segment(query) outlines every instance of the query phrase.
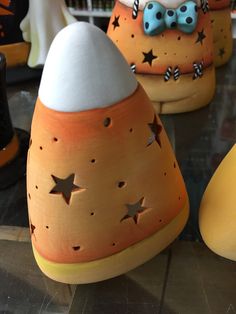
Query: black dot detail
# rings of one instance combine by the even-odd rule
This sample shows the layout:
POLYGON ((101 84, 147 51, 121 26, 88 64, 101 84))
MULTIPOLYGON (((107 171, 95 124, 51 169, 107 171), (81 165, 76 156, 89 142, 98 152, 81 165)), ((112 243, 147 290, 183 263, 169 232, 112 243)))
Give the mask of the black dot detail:
POLYGON ((95 163, 97 161, 95 159, 91 159, 91 163, 95 163))
POLYGON ((159 12, 156 14, 156 17, 159 21, 162 17, 162 14, 163 13, 159 12))
POLYGON ((198 8, 196 4, 195 6, 195 12, 199 11, 198 10, 198 8))
POLYGON ((162 221, 162 219, 159 219, 160 224, 162 221))
POLYGON ((187 7, 185 5, 181 7, 180 10, 182 12, 186 12, 187 11, 187 7))
POLYGON ((145 24, 145 28, 148 29, 149 27, 149 23, 147 21, 145 24))
POLYGON ((166 174, 168 173, 164 172, 164 176, 168 175, 166 174))
POLYGON ((130 128, 129 131, 131 134, 133 132, 133 128, 130 128))
POLYGON ((178 199, 181 200, 181 197, 179 195, 178 199))
POLYGON ((119 189, 120 188, 124 187, 125 183, 124 181, 120 181, 118 184, 119 189))
POLYGON ((58 138, 54 137, 53 140, 55 142, 59 141, 58 140, 58 138))
POLYGON ((131 34, 131 37, 134 38, 134 34, 131 34))
POLYGON ((193 20, 191 17, 187 17, 186 20, 187 23, 190 24, 194 21, 193 20))
POLYGON ((181 36, 180 36, 176 39, 181 40, 181 36))
POLYGON ((43 150, 43 148, 44 147, 40 146, 40 150, 43 150))
POLYGON ((47 229, 49 229, 49 226, 46 226, 47 229))
POLYGON ((168 16, 172 17, 174 15, 174 11, 172 10, 168 10, 167 12, 168 16))
POLYGON ((111 118, 107 117, 108 118, 105 118, 103 123, 104 125, 104 127, 108 127, 111 123, 111 118))
POLYGON ((36 184, 35 188, 38 189, 38 186, 36 184))
POLYGON ((80 246, 74 246, 73 249, 74 251, 78 251, 80 248, 80 246))
POLYGON ((153 8, 153 4, 148 4, 148 9, 152 10, 151 9, 153 8))
POLYGON ((90 215, 93 216, 94 216, 94 212, 91 212, 90 215))
POLYGON ((177 23, 176 22, 172 22, 171 25, 172 28, 176 27, 177 23))
POLYGON ((115 246, 116 244, 117 243, 112 243, 112 246, 115 246))

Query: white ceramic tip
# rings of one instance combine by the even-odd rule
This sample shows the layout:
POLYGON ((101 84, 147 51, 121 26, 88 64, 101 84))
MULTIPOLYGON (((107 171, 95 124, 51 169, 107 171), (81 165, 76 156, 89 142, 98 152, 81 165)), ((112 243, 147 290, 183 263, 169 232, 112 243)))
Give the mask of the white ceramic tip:
POLYGON ((124 99, 133 93, 137 87, 137 81, 130 68, 117 48, 102 30, 86 22, 76 22, 66 27, 57 34, 50 48, 43 72, 39 92, 39 97, 43 104, 49 108, 59 111, 68 112, 75 112, 110 106, 124 99))

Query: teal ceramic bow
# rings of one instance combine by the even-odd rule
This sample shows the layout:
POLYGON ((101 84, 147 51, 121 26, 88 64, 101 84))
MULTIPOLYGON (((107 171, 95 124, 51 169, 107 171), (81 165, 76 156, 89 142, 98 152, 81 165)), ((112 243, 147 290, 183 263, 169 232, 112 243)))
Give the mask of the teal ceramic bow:
POLYGON ((162 5, 158 2, 154 1, 149 1, 146 5, 144 9, 143 16, 143 26, 145 34, 152 36, 157 35, 161 33, 166 29, 174 29, 176 28, 182 31, 182 32, 190 34, 195 30, 197 24, 198 16, 198 9, 196 3, 193 1, 187 1, 182 4, 176 9, 167 9, 162 5))

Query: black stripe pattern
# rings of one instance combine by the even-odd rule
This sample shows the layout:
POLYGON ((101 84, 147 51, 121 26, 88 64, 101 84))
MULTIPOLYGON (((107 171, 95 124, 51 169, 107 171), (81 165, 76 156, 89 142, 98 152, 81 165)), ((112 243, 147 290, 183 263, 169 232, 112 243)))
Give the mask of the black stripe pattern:
POLYGON ((208 12, 209 10, 209 5, 208 0, 201 0, 201 7, 204 14, 208 12))
POLYGON ((132 72, 135 73, 136 73, 136 66, 133 62, 130 66, 132 72))
POLYGON ((133 9, 132 14, 132 18, 135 19, 136 19, 138 15, 139 5, 139 0, 134 0, 133 9))
POLYGON ((179 79, 180 75, 180 71, 178 67, 175 67, 174 72, 173 74, 174 78, 175 81, 179 79))
POLYGON ((193 65, 194 73, 193 78, 194 80, 198 78, 202 77, 203 73, 203 62, 199 63, 194 62, 193 65))
POLYGON ((164 78, 165 82, 169 81, 171 77, 172 73, 172 67, 168 67, 164 75, 164 78))

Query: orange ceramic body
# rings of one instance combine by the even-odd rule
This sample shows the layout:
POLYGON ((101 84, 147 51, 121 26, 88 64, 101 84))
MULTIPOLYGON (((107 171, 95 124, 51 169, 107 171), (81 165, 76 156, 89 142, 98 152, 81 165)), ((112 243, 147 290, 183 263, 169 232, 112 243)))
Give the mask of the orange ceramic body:
POLYGON ((65 113, 46 108, 38 98, 32 124, 31 145, 28 154, 27 184, 29 215, 33 247, 38 264, 47 275, 56 280, 73 283, 81 283, 101 280, 121 274, 149 259, 165 247, 177 236, 184 226, 188 216, 188 198, 180 171, 165 132, 158 117, 156 117, 152 105, 140 85, 134 94, 119 103, 103 109, 97 109, 73 113, 65 113), (73 174, 73 186, 67 198, 62 192, 56 191, 56 181, 68 178, 73 174), (129 209, 138 202, 141 206, 135 215, 129 214, 129 209), (151 126, 154 122, 156 137, 152 135, 151 126))
POLYGON ((208 104, 211 100, 213 96, 215 88, 215 76, 213 64, 213 54, 212 33, 209 13, 198 7, 198 20, 196 28, 193 33, 189 34, 184 33, 177 29, 166 29, 161 34, 153 36, 149 36, 144 33, 143 26, 143 10, 139 10, 136 20, 132 18, 132 9, 119 1, 117 1, 113 11, 108 30, 108 35, 121 51, 129 64, 135 69, 136 77, 143 86, 154 105, 157 113, 174 113, 194 110, 208 104), (196 78, 194 75, 195 69, 195 64, 201 64, 202 70, 202 74, 196 78), (146 62, 145 57, 147 53, 152 54, 153 58, 150 62, 146 62), (171 74, 170 79, 165 80, 166 74, 169 68, 171 68, 171 74), (173 75, 176 68, 178 71, 178 76, 173 75), (119 22, 115 24, 115 19, 119 22))
POLYGON ((230 0, 209 0, 210 10, 211 21, 213 29, 214 54, 214 62, 217 67, 222 65, 228 62, 232 54, 233 48, 232 28, 231 15, 230 0))

